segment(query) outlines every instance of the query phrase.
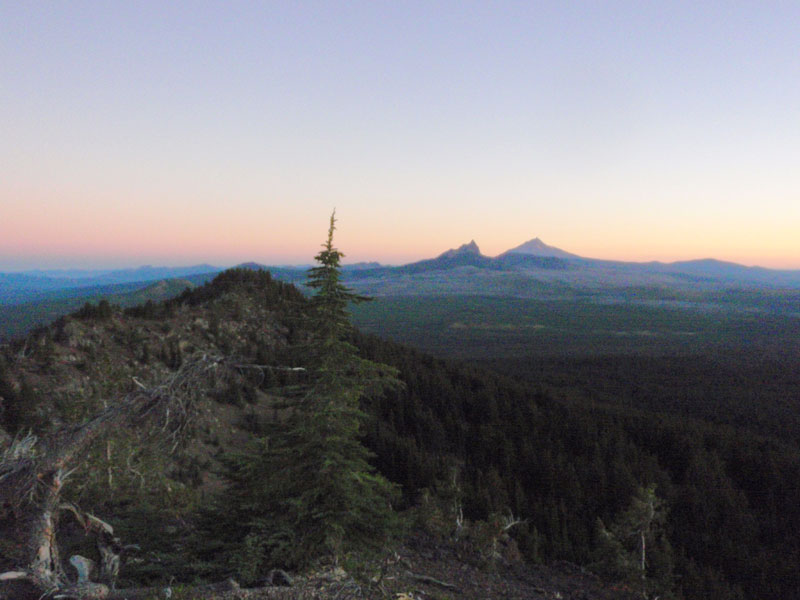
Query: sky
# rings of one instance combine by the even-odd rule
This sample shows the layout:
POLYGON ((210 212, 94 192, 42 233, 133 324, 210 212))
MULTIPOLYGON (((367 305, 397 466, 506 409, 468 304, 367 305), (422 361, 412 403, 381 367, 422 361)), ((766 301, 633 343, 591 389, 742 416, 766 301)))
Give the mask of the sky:
POLYGON ((474 239, 486 255, 494 256, 533 237, 582 256, 635 261, 715 258, 778 268, 800 269, 800 2, 645 2, 363 1, 341 2, 49 2, 0 0, 0 270, 239 263, 308 264, 324 239, 332 209, 339 219, 335 242, 349 262, 375 260, 392 265, 427 258, 474 239))

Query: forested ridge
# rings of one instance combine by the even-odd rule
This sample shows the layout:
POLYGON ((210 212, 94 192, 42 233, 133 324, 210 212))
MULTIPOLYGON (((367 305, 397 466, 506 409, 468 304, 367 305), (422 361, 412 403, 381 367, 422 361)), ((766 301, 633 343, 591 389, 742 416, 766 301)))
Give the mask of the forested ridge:
POLYGON ((726 425, 715 425, 700 419, 577 399, 557 398, 531 385, 463 364, 433 359, 410 349, 369 338, 360 339, 366 355, 399 367, 408 387, 401 397, 380 400, 377 419, 367 438, 380 457, 382 470, 408 489, 432 484, 438 457, 449 452, 461 462, 465 505, 475 518, 509 507, 530 519, 515 535, 529 559, 547 561, 563 557, 587 565, 596 546, 595 519, 610 520, 624 508, 638 486, 652 483, 670 511, 665 527, 671 548, 663 548, 674 567, 674 582, 689 597, 736 597, 738 586, 746 597, 773 598, 792 597, 800 585, 795 566, 799 553, 800 512, 797 508, 800 455, 796 445, 726 425))
MULTIPOLYGON (((521 521, 510 532, 525 559, 533 563, 567 560, 614 575, 604 532, 622 532, 623 519, 643 490, 653 489, 663 517, 648 533, 647 575, 663 598, 792 598, 800 587, 796 566, 800 558, 800 451, 791 437, 709 420, 701 415, 659 411, 646 403, 622 405, 585 395, 558 394, 548 387, 467 364, 436 359, 415 350, 353 331, 344 338, 367 361, 396 369, 402 386, 366 391, 361 400, 363 444, 375 454, 371 461, 381 475, 399 486, 400 497, 392 505, 399 515, 422 508, 433 497, 448 523, 455 522, 459 508, 468 522, 486 521, 508 514, 521 521)), ((308 315, 309 303, 294 287, 273 281, 266 272, 234 270, 173 300, 122 310, 106 304, 91 306, 4 348, 0 371, 0 394, 3 398, 2 428, 13 436, 81 422, 108 398, 127 392, 138 381, 157 381, 185 366, 196 351, 213 349, 249 365, 269 365, 270 369, 240 369, 235 377, 216 380, 203 401, 193 434, 175 454, 135 450, 136 437, 93 449, 71 498, 93 513, 109 516, 129 541, 144 547, 142 556, 119 574, 130 583, 156 583, 168 575, 188 580, 222 575, 238 566, 213 560, 214 497, 224 498, 232 479, 224 466, 235 452, 253 453, 251 445, 284 422, 291 394, 307 383, 300 368, 309 368, 308 340, 315 325, 308 315)), ((0 546, 1 570, 15 569, 9 549, 0 546)))

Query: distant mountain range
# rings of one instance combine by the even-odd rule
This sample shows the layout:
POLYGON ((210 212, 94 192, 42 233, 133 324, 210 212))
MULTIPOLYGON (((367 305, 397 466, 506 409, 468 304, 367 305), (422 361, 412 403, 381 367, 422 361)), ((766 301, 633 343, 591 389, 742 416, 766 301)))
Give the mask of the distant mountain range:
POLYGON ((558 293, 567 288, 588 293, 596 293, 610 289, 657 289, 664 293, 669 290, 679 290, 684 292, 717 290, 735 287, 760 287, 800 289, 800 270, 779 270, 747 266, 711 259, 667 263, 657 262, 638 263, 585 258, 546 244, 537 237, 495 257, 484 256, 474 240, 457 248, 448 250, 436 257, 400 266, 381 266, 345 273, 346 280, 359 290, 376 295, 463 294, 535 296, 547 291, 558 293))
MULTIPOLYGON (((640 263, 586 258, 547 244, 539 238, 534 238, 495 257, 484 256, 475 240, 431 258, 399 266, 387 266, 373 261, 343 266, 343 280, 360 292, 378 296, 417 295, 485 295, 522 297, 561 296, 565 294, 602 295, 612 292, 615 298, 681 297, 736 288, 763 288, 800 290, 800 270, 779 270, 747 266, 711 259, 667 263, 657 262, 640 263)), ((195 283, 207 280, 223 269, 207 264, 185 267, 143 267, 119 270, 44 270, 15 273, 0 273, 0 306, 134 292, 156 281, 171 279, 187 279, 195 283)), ((269 269, 277 279, 298 283, 304 281, 308 266, 270 266, 246 262, 239 267, 255 269, 269 269)))
POLYGON ((111 286, 125 286, 142 287, 147 283, 169 279, 185 278, 219 272, 220 268, 205 264, 186 267, 162 267, 144 266, 135 268, 116 270, 38 270, 14 273, 0 273, 0 304, 18 304, 40 300, 51 299, 54 294, 61 297, 65 295, 83 295, 90 290, 100 293, 119 293, 123 288, 105 290, 111 286))

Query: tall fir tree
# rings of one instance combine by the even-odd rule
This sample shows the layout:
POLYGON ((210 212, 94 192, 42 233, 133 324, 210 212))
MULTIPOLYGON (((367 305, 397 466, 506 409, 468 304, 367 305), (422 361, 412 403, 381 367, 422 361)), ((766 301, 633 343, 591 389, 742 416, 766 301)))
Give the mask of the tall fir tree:
POLYGON ((359 405, 365 394, 398 384, 394 368, 361 358, 356 349, 347 339, 352 330, 347 309, 349 303, 366 300, 342 285, 340 261, 343 254, 332 245, 336 218, 332 214, 327 239, 316 259, 318 265, 309 271, 307 285, 316 291, 309 304, 308 339, 303 343, 308 379, 304 393, 294 400, 285 421, 278 424, 248 452, 229 458, 227 476, 231 484, 227 498, 229 515, 246 525, 244 540, 233 554, 235 566, 242 580, 254 579, 262 568, 272 566, 301 567, 318 558, 327 558, 336 563, 346 551, 380 543, 390 531, 396 518, 391 505, 398 494, 397 486, 389 482, 370 465, 371 453, 360 443, 361 427, 366 417, 359 405))

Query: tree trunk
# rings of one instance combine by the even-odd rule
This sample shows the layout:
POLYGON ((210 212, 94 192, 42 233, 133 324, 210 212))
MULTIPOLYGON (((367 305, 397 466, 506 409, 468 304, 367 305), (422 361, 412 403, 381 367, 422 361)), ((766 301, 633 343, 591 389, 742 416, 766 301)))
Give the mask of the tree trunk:
MULTIPOLYGON (((82 425, 65 428, 48 435, 41 440, 31 435, 9 441, 9 437, 0 435, 0 537, 12 551, 6 551, 5 558, 13 563, 0 564, 0 581, 27 579, 42 593, 69 591, 70 585, 61 563, 56 538, 59 513, 68 508, 89 528, 93 528, 103 536, 108 524, 80 513, 74 506, 62 503, 61 495, 68 476, 81 466, 92 444, 103 436, 123 427, 148 428, 164 436, 181 434, 190 415, 194 397, 204 389, 199 385, 203 377, 224 361, 205 355, 199 355, 188 362, 163 385, 134 392, 113 403, 82 425)), ((119 565, 117 555, 116 564, 110 544, 106 544, 107 553, 101 552, 106 575, 114 575, 119 565)), ((95 585, 94 593, 102 594, 102 586, 95 585)))
POLYGON ((643 598, 647 598, 646 581, 646 543, 645 532, 643 529, 640 533, 641 563, 640 563, 642 586, 642 594, 643 598))

